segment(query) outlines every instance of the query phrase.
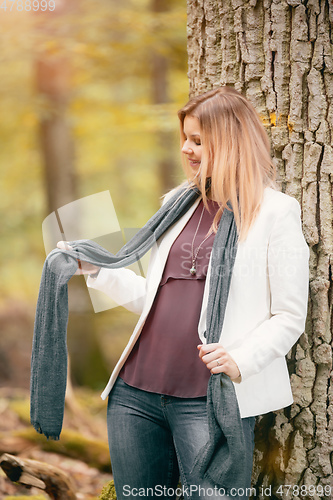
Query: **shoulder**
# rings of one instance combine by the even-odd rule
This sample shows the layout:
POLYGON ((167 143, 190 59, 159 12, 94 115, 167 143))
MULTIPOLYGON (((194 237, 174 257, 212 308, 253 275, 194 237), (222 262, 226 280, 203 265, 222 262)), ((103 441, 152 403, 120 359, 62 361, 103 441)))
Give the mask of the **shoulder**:
POLYGON ((260 211, 269 216, 279 217, 285 214, 290 211, 294 211, 300 215, 301 210, 299 202, 293 197, 270 187, 265 187, 261 208, 260 211))
POLYGON ((275 233, 280 232, 289 233, 297 227, 298 233, 301 228, 301 211, 299 203, 295 198, 270 187, 266 187, 264 190, 263 198, 257 215, 247 237, 247 241, 253 244, 259 239, 264 238, 267 242, 275 233))
POLYGON ((188 181, 184 181, 184 182, 172 189, 163 195, 161 199, 161 205, 163 205, 170 199, 171 199, 174 194, 178 191, 183 188, 185 188, 189 185, 188 181))
POLYGON ((300 204, 295 198, 291 196, 270 188, 265 189, 263 208, 263 219, 268 231, 268 236, 271 246, 277 244, 287 247, 299 248, 302 253, 308 259, 308 247, 305 240, 302 229, 301 210, 300 204))

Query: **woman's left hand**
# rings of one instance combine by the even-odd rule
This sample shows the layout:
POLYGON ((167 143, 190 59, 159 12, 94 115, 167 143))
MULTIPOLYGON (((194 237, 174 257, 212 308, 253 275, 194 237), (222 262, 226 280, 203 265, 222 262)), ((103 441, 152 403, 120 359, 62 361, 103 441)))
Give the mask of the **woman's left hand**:
POLYGON ((210 344, 201 344, 197 346, 199 350, 199 356, 206 365, 212 374, 224 373, 230 377, 230 379, 237 379, 240 375, 240 371, 236 363, 233 359, 220 343, 212 343, 210 344))

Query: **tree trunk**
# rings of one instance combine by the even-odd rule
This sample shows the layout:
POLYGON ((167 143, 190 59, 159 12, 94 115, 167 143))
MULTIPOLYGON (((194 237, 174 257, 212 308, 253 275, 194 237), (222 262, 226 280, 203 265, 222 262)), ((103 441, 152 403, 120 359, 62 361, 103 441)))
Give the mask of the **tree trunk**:
POLYGON ((74 148, 71 131, 68 121, 67 112, 69 96, 69 61, 64 57, 46 54, 36 61, 36 78, 38 91, 43 96, 47 108, 40 118, 40 139, 44 161, 45 183, 49 213, 70 202, 76 198, 76 178, 74 164, 74 148))
POLYGON ((332 280, 333 236, 332 224, 333 138, 333 53, 332 39, 333 4, 327 0, 310 0, 304 3, 299 0, 188 0, 188 42, 190 94, 194 95, 221 85, 232 85, 248 97, 258 111, 271 138, 273 155, 277 168, 279 185, 282 191, 295 197, 301 204, 304 235, 310 247, 310 289, 309 308, 306 331, 288 356, 288 360, 295 403, 290 407, 258 418, 253 484, 256 489, 255 498, 296 498, 330 498, 333 492, 332 475, 333 411, 332 356, 332 280), (278 489, 280 485, 292 485, 289 494, 286 486, 278 489))

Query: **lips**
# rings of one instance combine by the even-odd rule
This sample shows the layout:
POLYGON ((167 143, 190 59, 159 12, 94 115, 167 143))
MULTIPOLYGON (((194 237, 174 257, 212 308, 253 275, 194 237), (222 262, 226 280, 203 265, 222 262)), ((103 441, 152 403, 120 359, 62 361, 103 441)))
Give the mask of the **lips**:
POLYGON ((191 166, 196 166, 200 165, 201 162, 197 160, 193 160, 189 158, 189 162, 191 166))

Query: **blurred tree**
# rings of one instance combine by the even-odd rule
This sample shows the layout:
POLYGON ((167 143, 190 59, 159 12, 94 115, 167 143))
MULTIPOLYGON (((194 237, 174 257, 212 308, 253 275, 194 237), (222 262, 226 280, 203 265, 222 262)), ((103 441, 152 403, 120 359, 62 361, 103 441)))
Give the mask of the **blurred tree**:
POLYGON ((36 72, 37 90, 46 101, 47 110, 40 116, 40 123, 39 127, 42 153, 44 161, 45 183, 47 198, 47 208, 48 214, 77 198, 77 181, 74 162, 74 146, 72 130, 68 122, 68 108, 71 92, 69 80, 70 76, 70 62, 65 56, 46 52, 36 60, 36 72))
MULTIPOLYGON (((154 105, 162 105, 170 102, 168 89, 169 73, 169 69, 168 48, 164 46, 165 42, 160 35, 160 25, 158 15, 169 10, 170 5, 168 0, 152 0, 151 7, 156 20, 155 28, 156 36, 155 34, 156 41, 152 46, 151 58, 152 94, 152 100, 154 105)), ((159 148, 158 171, 160 182, 160 190, 163 194, 175 186, 175 178, 176 166, 173 152, 174 138, 174 132, 167 127, 159 126, 156 135, 156 140, 159 148)))
POLYGON ((267 498, 259 487, 272 487, 272 498, 281 498, 288 494, 286 488, 280 488, 280 493, 275 491, 281 485, 291 485, 293 497, 303 496, 300 489, 317 498, 331 498, 332 488, 333 394, 332 389, 332 271, 333 237, 332 223, 333 205, 332 195, 333 131, 333 65, 332 36, 333 4, 327 0, 305 3, 289 0, 262 0, 246 2, 219 1, 209 0, 203 4, 192 0, 188 0, 188 42, 190 93, 194 95, 216 86, 228 84, 243 92, 256 107, 271 137, 273 157, 277 166, 280 187, 285 192, 297 198, 302 208, 304 234, 310 247, 310 296, 308 320, 305 333, 289 355, 289 364, 295 402, 291 407, 266 415, 260 419, 253 480, 260 498, 267 498))
POLYGON ((61 40, 65 34, 68 38, 70 30, 70 23, 65 24, 60 33, 57 22, 64 16, 77 13, 76 0, 69 3, 62 0, 58 0, 54 11, 45 10, 45 11, 38 10, 32 14, 38 18, 39 24, 39 35, 43 37, 46 47, 36 54, 35 70, 37 91, 44 104, 44 109, 39 115, 39 130, 45 177, 45 183, 48 214, 77 198, 77 181, 74 162, 74 146, 73 135, 68 118, 68 106, 72 98, 71 79, 71 64, 70 57, 61 50, 61 40))

